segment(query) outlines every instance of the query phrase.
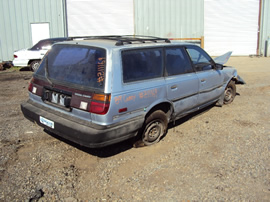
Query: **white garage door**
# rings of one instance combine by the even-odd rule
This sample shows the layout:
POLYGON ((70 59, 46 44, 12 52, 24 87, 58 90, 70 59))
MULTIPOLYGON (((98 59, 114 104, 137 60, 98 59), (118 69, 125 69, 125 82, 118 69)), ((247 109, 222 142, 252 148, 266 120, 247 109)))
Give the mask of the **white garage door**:
POLYGON ((204 8, 205 28, 204 34, 205 38, 205 48, 208 53, 213 56, 217 56, 222 54, 228 51, 233 51, 233 55, 247 55, 256 54, 257 44, 258 25, 259 7, 259 0, 205 0, 204 8))
POLYGON ((67 12, 68 36, 78 36, 101 35, 115 35, 134 34, 133 6, 133 0, 67 0, 67 12))

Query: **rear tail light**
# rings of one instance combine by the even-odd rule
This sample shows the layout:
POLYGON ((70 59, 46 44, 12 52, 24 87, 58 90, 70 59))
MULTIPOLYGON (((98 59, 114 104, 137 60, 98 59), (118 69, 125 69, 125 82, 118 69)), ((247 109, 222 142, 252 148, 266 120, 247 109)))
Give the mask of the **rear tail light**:
POLYGON ((33 88, 33 77, 31 81, 30 82, 30 83, 28 87, 28 91, 31 92, 32 92, 33 88))
POLYGON ((14 58, 18 58, 18 56, 16 55, 14 55, 14 58))
POLYGON ((91 103, 90 104, 90 112, 93 113, 103 115, 107 113, 109 109, 111 96, 106 94, 93 94, 91 103))
POLYGON ((28 87, 28 91, 34 94, 37 94, 37 87, 35 87, 33 83, 34 83, 34 79, 33 77, 28 87))

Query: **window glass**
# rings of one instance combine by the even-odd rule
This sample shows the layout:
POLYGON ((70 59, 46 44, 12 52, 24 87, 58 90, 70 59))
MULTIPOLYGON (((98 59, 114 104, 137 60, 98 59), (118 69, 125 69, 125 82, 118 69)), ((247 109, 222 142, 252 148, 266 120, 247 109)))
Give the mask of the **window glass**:
POLYGON ((104 88, 103 84, 105 78, 106 56, 106 51, 103 49, 83 46, 69 45, 55 45, 48 54, 42 61, 36 75, 45 77, 46 65, 48 71, 49 79, 54 82, 61 83, 65 83, 83 86, 91 88, 104 88))
POLYGON ((186 48, 192 61, 195 66, 196 70, 196 71, 200 71, 212 69, 212 59, 206 53, 206 52, 199 47, 194 46, 190 46, 186 48))
POLYGON ((30 50, 40 50, 43 48, 41 47, 52 45, 52 41, 46 40, 48 41, 44 40, 42 40, 40 41, 31 48, 30 50))
POLYGON ((193 72, 193 70, 189 59, 186 54, 184 49, 182 48, 170 48, 166 49, 166 68, 168 76, 173 75, 188 73, 193 72))
POLYGON ((59 42, 67 40, 64 38, 62 39, 56 39, 52 40, 52 39, 45 40, 41 40, 31 48, 29 49, 32 50, 40 50, 44 47, 47 47, 53 45, 53 44, 59 42))
POLYGON ((125 51, 122 53, 123 69, 123 80, 126 84, 126 82, 130 82, 142 80, 155 78, 163 76, 162 59, 162 49, 145 49, 141 50, 137 50, 125 51))

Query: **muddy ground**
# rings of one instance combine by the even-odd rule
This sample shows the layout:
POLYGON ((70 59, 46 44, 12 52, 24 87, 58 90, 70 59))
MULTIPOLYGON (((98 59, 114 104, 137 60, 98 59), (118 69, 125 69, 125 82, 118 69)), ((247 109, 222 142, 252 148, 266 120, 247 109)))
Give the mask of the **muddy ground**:
POLYGON ((269 156, 270 142, 270 58, 232 57, 227 64, 237 67, 239 73, 248 83, 244 86, 237 86, 237 96, 232 104, 221 107, 210 107, 205 110, 187 117, 177 122, 175 127, 171 125, 167 135, 158 144, 148 147, 132 148, 132 140, 101 149, 87 149, 63 140, 45 131, 24 118, 20 110, 20 103, 26 100, 28 96, 27 89, 32 73, 28 71, 8 70, 0 72, 0 181, 0 201, 163 201, 177 201, 188 200, 193 201, 212 200, 247 201, 270 201, 270 160, 269 156))

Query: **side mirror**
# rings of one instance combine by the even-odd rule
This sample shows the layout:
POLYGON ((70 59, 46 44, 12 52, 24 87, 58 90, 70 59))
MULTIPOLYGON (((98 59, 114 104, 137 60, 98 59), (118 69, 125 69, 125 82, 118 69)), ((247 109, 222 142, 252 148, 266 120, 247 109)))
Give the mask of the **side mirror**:
POLYGON ((215 64, 215 69, 218 70, 222 70, 223 69, 223 65, 219 64, 215 64))
POLYGON ((215 68, 212 64, 208 63, 199 63, 195 65, 195 66, 196 71, 203 71, 210 70, 214 68, 215 68))

